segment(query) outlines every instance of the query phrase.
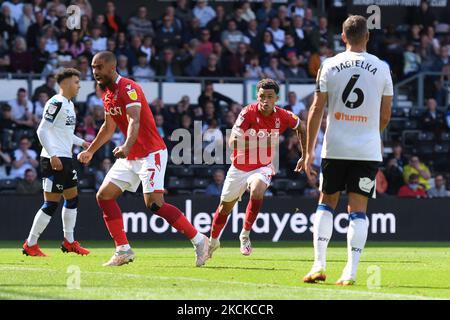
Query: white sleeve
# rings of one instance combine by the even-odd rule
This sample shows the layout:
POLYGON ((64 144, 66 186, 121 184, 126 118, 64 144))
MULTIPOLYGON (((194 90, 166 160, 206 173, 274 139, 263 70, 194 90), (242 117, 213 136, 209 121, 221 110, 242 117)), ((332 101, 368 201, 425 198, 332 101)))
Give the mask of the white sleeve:
POLYGON ((56 153, 53 149, 50 142, 52 138, 51 139, 51 134, 50 130, 53 126, 53 123, 42 119, 39 126, 37 130, 37 134, 40 142, 43 147, 51 157, 56 155, 56 153))
POLYGON ((327 80, 328 69, 324 61, 320 67, 320 68, 317 75, 316 82, 316 92, 326 92, 328 91, 327 86, 327 80))
POLYGON ((73 137, 73 144, 81 147, 85 141, 84 139, 83 141, 83 139, 79 137, 74 134, 73 137))
POLYGON ((393 96, 394 94, 393 89, 393 85, 390 68, 387 66, 386 76, 386 80, 383 92, 384 97, 385 96, 393 96))

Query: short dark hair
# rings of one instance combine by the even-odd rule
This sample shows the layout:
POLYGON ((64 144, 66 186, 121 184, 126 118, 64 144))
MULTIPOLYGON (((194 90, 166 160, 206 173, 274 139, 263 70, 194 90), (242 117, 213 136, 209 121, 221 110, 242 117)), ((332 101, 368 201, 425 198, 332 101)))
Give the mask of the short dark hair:
POLYGON ((96 58, 102 60, 105 62, 112 62, 115 64, 117 64, 117 59, 114 53, 110 51, 100 51, 102 52, 98 52, 94 57, 98 57, 96 58))
POLYGON ((366 18, 360 15, 350 15, 343 23, 343 31, 346 36, 349 43, 352 44, 356 44, 360 43, 364 40, 367 33, 368 33, 367 22, 366 18))
POLYGON ((275 80, 268 78, 264 78, 258 82, 256 87, 258 92, 261 88, 264 89, 273 89, 278 96, 279 90, 279 85, 275 80))
POLYGON ((77 70, 73 68, 64 68, 56 74, 56 79, 58 84, 61 84, 62 81, 73 76, 80 78, 80 72, 77 70))

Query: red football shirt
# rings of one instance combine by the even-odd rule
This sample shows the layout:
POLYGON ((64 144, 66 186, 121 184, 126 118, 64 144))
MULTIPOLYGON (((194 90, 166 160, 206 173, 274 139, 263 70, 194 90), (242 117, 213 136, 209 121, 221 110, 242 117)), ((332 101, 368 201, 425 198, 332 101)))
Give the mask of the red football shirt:
POLYGON ((113 90, 107 89, 102 97, 104 105, 105 114, 110 115, 126 138, 129 123, 126 112, 127 108, 134 106, 141 106, 140 119, 140 124, 138 136, 127 157, 128 160, 132 160, 144 158, 149 154, 161 150, 166 149, 166 145, 157 130, 153 116, 144 94, 140 86, 132 80, 119 76, 117 79, 113 90))
POLYGON ((237 169, 248 172, 272 163, 274 149, 268 147, 264 141, 270 136, 276 138, 278 143, 279 135, 284 133, 285 130, 289 128, 295 129, 299 126, 300 122, 299 118, 291 112, 276 106, 273 112, 268 116, 264 116, 258 109, 258 103, 248 105, 242 109, 233 127, 233 133, 240 137, 245 137, 245 139, 251 142, 250 146, 254 146, 257 142, 256 148, 247 149, 239 148, 239 141, 238 148, 233 150, 231 157, 232 163, 237 169))

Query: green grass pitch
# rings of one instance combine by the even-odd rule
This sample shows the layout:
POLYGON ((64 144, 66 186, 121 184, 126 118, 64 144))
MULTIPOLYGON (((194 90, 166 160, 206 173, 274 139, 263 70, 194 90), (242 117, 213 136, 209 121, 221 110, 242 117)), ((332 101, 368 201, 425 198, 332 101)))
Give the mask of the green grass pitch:
POLYGON ((133 241, 132 245, 136 253, 136 261, 123 267, 105 268, 100 265, 109 259, 113 252, 113 242, 81 242, 85 246, 92 250, 90 255, 84 257, 62 253, 59 249, 59 242, 40 241, 41 249, 50 256, 46 258, 27 257, 21 254, 21 242, 0 241, 0 299, 184 299, 246 299, 402 299, 450 299, 450 243, 368 243, 361 261, 356 285, 351 287, 340 287, 333 284, 340 275, 346 260, 346 243, 332 243, 328 252, 327 282, 317 284, 304 284, 301 280, 311 267, 313 255, 312 242, 284 242, 276 243, 253 241, 253 255, 246 257, 240 254, 238 241, 225 242, 203 268, 194 267, 194 252, 189 242, 169 241, 163 242, 133 241))

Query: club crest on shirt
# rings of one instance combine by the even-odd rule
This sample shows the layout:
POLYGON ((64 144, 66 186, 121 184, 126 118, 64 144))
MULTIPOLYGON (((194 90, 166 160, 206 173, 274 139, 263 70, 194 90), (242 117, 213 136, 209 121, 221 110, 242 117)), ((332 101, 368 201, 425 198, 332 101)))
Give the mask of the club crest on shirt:
POLYGON ((275 123, 275 128, 278 129, 279 129, 281 124, 280 119, 281 118, 276 118, 275 123))
POLYGON ((49 104, 48 107, 48 114, 52 115, 55 114, 55 113, 58 108, 58 106, 53 104, 49 104))
POLYGON ((138 96, 137 97, 137 93, 135 89, 130 89, 132 90, 127 91, 127 93, 131 100, 137 100, 138 96))

